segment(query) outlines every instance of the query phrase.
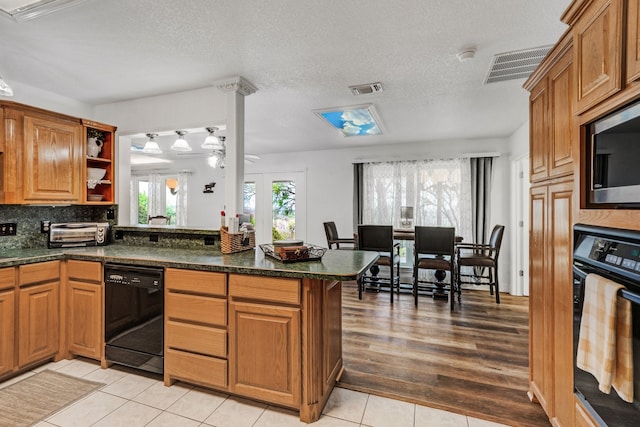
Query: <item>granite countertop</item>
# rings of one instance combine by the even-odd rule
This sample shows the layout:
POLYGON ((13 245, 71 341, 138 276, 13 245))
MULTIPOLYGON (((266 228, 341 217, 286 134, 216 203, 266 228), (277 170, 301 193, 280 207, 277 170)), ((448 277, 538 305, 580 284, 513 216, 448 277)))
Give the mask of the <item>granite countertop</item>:
POLYGON ((219 235, 219 228, 196 226, 158 225, 139 224, 135 225, 119 225, 113 226, 113 230, 127 231, 132 232, 148 232, 171 233, 179 234, 202 235, 219 235))
POLYGON ((285 277, 348 280, 354 280, 370 267, 379 257, 378 252, 362 251, 327 250, 321 260, 303 262, 285 263, 264 255, 259 248, 232 254, 226 254, 206 249, 186 249, 164 248, 118 244, 112 244, 107 246, 79 248, 43 249, 27 249, 7 251, 0 255, 0 268, 24 264, 60 259, 70 259, 122 263, 147 266, 159 266, 198 270, 285 277))

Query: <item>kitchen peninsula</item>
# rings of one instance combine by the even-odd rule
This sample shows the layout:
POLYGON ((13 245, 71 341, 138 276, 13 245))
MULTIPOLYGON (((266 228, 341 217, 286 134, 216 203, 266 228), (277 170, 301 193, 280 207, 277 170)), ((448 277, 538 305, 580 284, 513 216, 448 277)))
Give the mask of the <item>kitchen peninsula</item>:
MULTIPOLYGON (((47 335, 23 319, 22 313, 14 314, 20 325, 3 324, 0 331, 8 336, 0 338, 24 347, 25 330, 37 334, 39 342, 50 341, 31 352, 25 347, 24 356, 12 361, 13 351, 6 351, 0 361, 0 381, 48 360, 77 355, 97 359, 106 367, 104 348, 104 295, 103 268, 106 262, 140 266, 163 267, 165 276, 164 347, 164 381, 167 386, 178 380, 298 410, 302 421, 312 422, 318 419, 336 381, 342 372, 341 281, 355 279, 377 260, 377 252, 329 250, 320 261, 284 263, 266 256, 258 249, 227 255, 208 249, 183 249, 115 244, 101 247, 53 249, 27 249, 11 251, 0 258, 0 296, 9 302, 3 305, 0 297, 0 315, 7 306, 22 310, 30 294, 38 288, 47 291, 46 303, 54 315, 39 325, 48 329, 47 335)), ((12 313, 5 312, 0 320, 15 318, 12 313)), ((39 319, 34 313, 29 313, 25 319, 39 319)))

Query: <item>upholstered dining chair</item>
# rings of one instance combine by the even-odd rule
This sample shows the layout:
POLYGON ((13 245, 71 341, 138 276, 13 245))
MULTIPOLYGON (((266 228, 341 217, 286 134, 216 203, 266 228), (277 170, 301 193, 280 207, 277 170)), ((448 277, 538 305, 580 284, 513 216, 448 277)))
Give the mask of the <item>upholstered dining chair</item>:
POLYGON ((433 295, 435 299, 439 294, 446 296, 444 279, 446 278, 446 271, 449 271, 449 297, 451 310, 453 310, 456 287, 454 261, 455 257, 454 253, 455 232, 455 228, 451 227, 443 227, 415 226, 415 233, 414 259, 413 282, 413 291, 416 308, 418 305, 418 298, 419 284, 427 282, 419 280, 419 272, 421 269, 432 270, 436 270, 435 275, 436 282, 428 282, 433 288, 433 295))
POLYGON ((493 295, 495 286, 495 295, 496 303, 500 304, 498 269, 498 259, 505 227, 502 225, 496 225, 493 229, 488 244, 467 244, 461 243, 457 245, 457 251, 456 260, 458 285, 461 291, 462 284, 489 284, 490 294, 493 295), (473 274, 461 274, 461 267, 473 267, 473 274), (488 271, 484 275, 484 270, 488 271))
POLYGON ((335 222, 331 221, 329 222, 325 222, 323 223, 326 236, 327 240, 327 244, 329 249, 333 249, 334 244, 336 249, 355 249, 356 243, 355 238, 339 238, 335 222))
POLYGON ((384 225, 358 225, 357 242, 358 250, 373 251, 379 252, 380 256, 374 265, 370 269, 371 275, 362 276, 358 281, 359 299, 362 299, 362 293, 367 283, 372 284, 388 284, 390 289, 390 302, 393 303, 395 286, 399 298, 400 282, 400 244, 394 243, 393 232, 393 227, 384 225), (384 266, 389 268, 389 277, 387 278, 378 276, 379 266, 384 266))

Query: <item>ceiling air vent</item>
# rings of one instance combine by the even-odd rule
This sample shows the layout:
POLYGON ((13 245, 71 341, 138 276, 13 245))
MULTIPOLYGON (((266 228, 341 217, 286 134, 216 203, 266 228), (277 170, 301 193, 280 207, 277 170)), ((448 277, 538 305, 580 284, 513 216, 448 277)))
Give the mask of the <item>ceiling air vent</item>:
POLYGON ((484 84, 526 78, 533 72, 552 47, 552 45, 509 52, 498 54, 494 56, 487 76, 485 80, 484 84))
POLYGON ((359 95, 375 93, 382 92, 383 90, 382 84, 379 81, 374 83, 365 84, 361 85, 349 86, 350 91, 354 95, 359 95))

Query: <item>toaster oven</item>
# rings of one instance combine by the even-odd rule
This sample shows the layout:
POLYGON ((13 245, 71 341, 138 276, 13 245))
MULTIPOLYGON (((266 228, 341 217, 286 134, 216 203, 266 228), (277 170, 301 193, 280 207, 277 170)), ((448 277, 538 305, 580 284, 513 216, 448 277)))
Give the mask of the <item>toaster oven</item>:
POLYGON ((110 240, 110 235, 109 231, 110 227, 109 223, 85 222, 78 222, 76 223, 63 223, 51 224, 49 230, 49 237, 48 244, 50 248, 74 247, 91 246, 98 246, 107 245, 110 240))

